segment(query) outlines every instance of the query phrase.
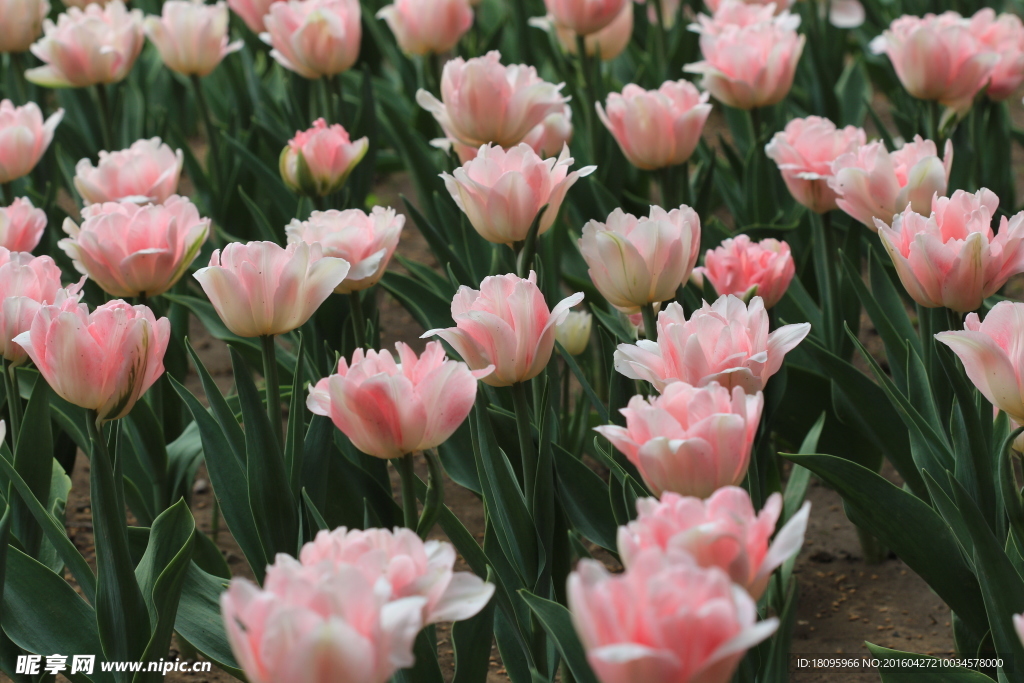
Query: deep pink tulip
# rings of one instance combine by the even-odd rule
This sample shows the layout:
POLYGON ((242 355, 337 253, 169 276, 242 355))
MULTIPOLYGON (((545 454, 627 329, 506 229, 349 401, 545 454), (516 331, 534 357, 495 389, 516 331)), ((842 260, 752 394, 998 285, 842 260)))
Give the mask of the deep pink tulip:
MULTIPOLYGON (((620 55, 628 46, 633 34, 634 22, 632 3, 626 2, 616 18, 602 29, 584 37, 585 52, 588 56, 597 57, 604 61, 611 61, 620 55)), ((556 22, 551 16, 531 18, 530 24, 554 34, 562 48, 570 55, 576 55, 578 51, 577 34, 571 29, 556 22)))
POLYGON ((689 81, 666 81, 656 90, 647 91, 637 85, 627 84, 621 94, 609 94, 605 108, 596 103, 597 115, 612 134, 626 158, 638 168, 649 170, 682 164, 690 158, 698 143, 711 108, 707 93, 700 93, 689 81))
POLYGON ((59 109, 44 121, 41 110, 33 101, 16 108, 10 100, 5 99, 0 102, 0 184, 7 183, 29 174, 37 164, 51 143, 55 129, 63 118, 64 110, 59 109))
POLYGON ((388 5, 377 12, 377 17, 385 20, 393 33, 401 50, 407 54, 414 55, 439 54, 451 50, 472 26, 474 16, 472 8, 468 0, 394 0, 393 4, 388 5))
POLYGON ((974 14, 970 21, 970 29, 983 47, 997 54, 999 58, 992 72, 986 93, 989 98, 996 101, 1005 100, 1016 92, 1024 80, 1024 24, 1016 14, 1002 13, 997 16, 992 8, 983 8, 974 14))
POLYGON ((742 588, 732 583, 726 573, 717 567, 701 568, 687 554, 666 554, 654 548, 642 552, 627 572, 613 575, 597 560, 582 559, 568 580, 568 602, 574 625, 587 654, 588 661, 600 683, 729 683, 745 651, 769 637, 778 628, 778 619, 772 618, 759 622, 755 602, 742 588))
POLYGON ((83 281, 64 289, 61 283, 61 270, 49 256, 35 257, 28 253, 11 251, 0 247, 0 320, 0 353, 9 363, 18 364, 25 362, 27 355, 22 347, 12 341, 17 336, 29 330, 36 313, 45 305, 62 303, 68 296, 78 300, 83 281))
POLYGON ((699 388, 683 382, 674 382, 665 388, 661 395, 647 399, 635 395, 621 412, 626 418, 626 427, 607 425, 595 428, 634 464, 651 490, 659 496, 666 491, 704 498, 723 486, 738 485, 746 475, 763 405, 762 393, 746 394, 740 385, 729 389, 713 381, 699 388))
POLYGON ((50 10, 50 3, 46 0, 0 0, 0 16, 4 19, 0 24, 0 53, 18 53, 27 51, 33 42, 42 34, 43 22, 50 10))
POLYGON ((298 131, 281 153, 279 160, 279 169, 283 180, 295 191, 310 197, 326 196, 341 189, 356 166, 366 154, 369 144, 367 136, 353 141, 344 127, 339 124, 329 125, 321 118, 316 120, 311 128, 305 131, 298 131))
POLYGON ((440 342, 429 342, 420 358, 405 343, 397 342, 396 347, 400 362, 396 364, 390 352, 358 349, 354 352, 351 364, 340 358, 337 374, 321 379, 310 391, 306 406, 315 414, 328 416, 361 452, 377 457, 387 459, 435 448, 448 439, 467 417, 476 399, 477 380, 494 370, 490 366, 472 373, 464 363, 448 359, 440 342))
POLYGON ((194 275, 206 293, 221 319, 231 332, 242 337, 253 337, 283 334, 302 326, 346 277, 350 267, 348 262, 342 259, 323 256, 320 244, 293 243, 284 248, 272 242, 251 242, 244 244, 235 242, 213 253, 209 266, 196 271, 194 275))
POLYGON ((336 75, 351 69, 358 57, 361 41, 361 13, 359 0, 288 0, 271 4, 263 20, 267 30, 260 37, 273 48, 271 54, 283 67, 310 79, 336 75))
POLYGON ((38 244, 47 225, 47 216, 43 210, 35 208, 29 198, 16 198, 8 208, 0 207, 0 246, 12 252, 31 252, 38 244))
POLYGON ((726 294, 711 304, 705 303, 686 320, 682 307, 676 302, 670 303, 659 315, 657 341, 640 340, 634 345, 620 344, 614 358, 615 368, 627 377, 649 381, 661 392, 674 381, 682 381, 698 387, 713 381, 730 388, 741 387, 748 393, 761 391, 768 379, 781 368, 785 355, 799 344, 810 331, 810 323, 785 325, 769 333, 769 320, 761 297, 755 295, 748 304, 736 296, 726 294))
POLYGON ((75 169, 74 186, 86 204, 125 201, 142 204, 149 203, 161 203, 176 193, 183 164, 183 154, 181 150, 174 150, 158 138, 138 140, 126 149, 113 152, 100 151, 98 163, 94 166, 90 159, 83 159, 78 162, 75 169))
POLYGON ((164 372, 163 358, 170 338, 170 324, 167 318, 157 319, 147 306, 132 306, 121 300, 114 300, 97 307, 92 313, 73 296, 63 299, 62 303, 42 306, 34 317, 29 330, 16 336, 12 341, 22 347, 52 389, 70 403, 97 413, 97 423, 118 419, 128 414, 136 402, 164 372))
POLYGON ((621 13, 623 7, 629 5, 629 0, 545 0, 546 7, 556 24, 565 27, 579 35, 586 36, 596 33, 611 24, 621 13))
POLYGON ((397 214, 394 209, 376 206, 369 215, 357 209, 344 210, 314 211, 307 221, 302 222, 295 219, 285 228, 289 244, 296 242, 319 243, 325 256, 341 258, 350 263, 349 273, 335 291, 343 294, 366 289, 376 284, 383 275, 397 247, 405 221, 405 216, 397 214))
POLYGON ((687 552, 702 567, 716 566, 727 572, 734 583, 746 589, 755 600, 761 597, 774 570, 799 551, 803 544, 811 503, 806 501, 801 508, 776 534, 775 528, 783 508, 782 494, 776 493, 770 495, 760 513, 756 513, 747 490, 734 486, 725 486, 717 490, 706 500, 696 497, 684 497, 672 492, 662 494, 661 499, 643 498, 636 501, 638 516, 636 520, 618 528, 617 546, 623 563, 627 570, 645 549, 654 547, 666 551, 687 552))
POLYGON ((227 0, 229 8, 241 18, 251 31, 257 34, 265 32, 264 18, 269 13, 270 5, 284 0, 227 0))
POLYGON ((550 310, 536 282, 536 274, 532 271, 526 280, 511 274, 487 277, 481 283, 479 291, 461 285, 453 300, 451 310, 456 327, 433 329, 426 332, 421 337, 438 336, 451 345, 471 369, 481 370, 493 365, 496 371, 481 379, 490 386, 507 386, 536 377, 547 365, 553 350, 557 325, 564 320, 571 308, 583 300, 583 293, 576 293, 562 300, 550 310))
POLYGON ((719 295, 733 294, 746 301, 755 295, 761 297, 766 309, 775 306, 784 295, 795 273, 795 267, 789 246, 786 242, 768 238, 754 243, 747 235, 742 235, 724 240, 719 247, 706 251, 703 267, 695 269, 694 274, 700 279, 707 279, 719 295))
POLYGON ((168 0, 163 4, 161 17, 150 16, 146 18, 144 27, 147 35, 157 48, 165 65, 170 69, 185 75, 205 76, 212 72, 227 55, 242 48, 243 41, 228 42, 229 17, 227 5, 223 2, 205 6, 201 0, 168 0))
POLYGON ((837 208, 835 192, 828 186, 832 164, 840 155, 855 152, 866 143, 866 135, 863 129, 852 126, 839 129, 828 119, 815 116, 790 120, 783 131, 777 132, 765 148, 765 154, 777 164, 787 187, 796 201, 816 213, 824 213, 837 208))

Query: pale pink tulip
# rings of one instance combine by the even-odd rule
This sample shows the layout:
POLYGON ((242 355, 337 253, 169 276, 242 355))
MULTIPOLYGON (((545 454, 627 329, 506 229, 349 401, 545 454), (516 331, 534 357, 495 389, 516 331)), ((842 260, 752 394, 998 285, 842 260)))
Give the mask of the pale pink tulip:
POLYGON ((790 120, 783 131, 777 132, 765 148, 765 154, 777 164, 787 188, 796 201, 816 213, 824 213, 837 208, 835 192, 828 186, 832 164, 840 155, 854 153, 866 143, 866 135, 863 129, 852 126, 839 129, 828 119, 815 116, 790 120))
POLYGON ((743 481, 749 466, 751 450, 763 406, 762 393, 746 394, 740 385, 729 389, 713 381, 698 388, 684 382, 672 382, 661 395, 647 399, 635 395, 621 412, 626 417, 626 427, 607 425, 595 428, 634 464, 649 487, 658 496, 667 491, 704 498, 723 486, 736 485, 743 481))
POLYGON ((623 7, 630 5, 629 0, 545 0, 545 5, 556 24, 564 27, 579 35, 587 36, 595 33, 603 29, 613 22, 621 13, 623 7))
MULTIPOLYGON (((604 61, 611 61, 620 55, 628 46, 633 34, 634 23, 632 3, 626 2, 617 17, 609 24, 600 30, 585 36, 584 41, 585 51, 588 56, 597 57, 604 61)), ((553 33, 562 47, 568 54, 576 55, 578 51, 577 34, 571 29, 556 22, 552 16, 534 18, 530 20, 531 25, 553 33)))
POLYGON ((376 206, 369 215, 356 209, 342 211, 330 210, 324 212, 314 211, 306 222, 301 222, 295 219, 285 228, 289 244, 301 241, 311 244, 315 242, 319 243, 325 256, 341 258, 350 263, 351 267, 345 279, 334 291, 343 294, 366 289, 376 284, 383 275, 397 247, 406 218, 396 213, 394 209, 376 206))
POLYGON ((481 379, 490 386, 507 386, 528 380, 540 374, 547 365, 553 350, 557 325, 565 319, 571 308, 583 300, 583 293, 576 293, 562 300, 550 310, 536 282, 536 274, 532 271, 526 280, 511 274, 487 277, 481 283, 479 291, 461 285, 453 300, 451 310, 456 327, 433 329, 426 332, 421 337, 437 336, 450 344, 472 370, 481 370, 493 365, 496 371, 481 379))
POLYGON ((414 531, 404 528, 359 530, 342 527, 332 531, 320 530, 313 541, 304 545, 299 556, 301 564, 308 566, 324 563, 337 567, 352 566, 361 571, 369 582, 384 580, 390 585, 390 601, 416 597, 425 598, 421 618, 424 625, 465 620, 477 614, 488 603, 496 587, 469 572, 453 571, 456 555, 454 547, 448 542, 434 540, 422 541, 414 531))
POLYGON ((681 4, 681 0, 636 0, 637 4, 646 4, 647 8, 647 17, 649 23, 656 26, 659 22, 658 16, 659 8, 655 3, 660 3, 660 11, 664 27, 669 30, 674 27, 677 21, 681 4))
POLYGON ((779 26, 796 30, 800 22, 799 18, 789 13, 786 3, 781 4, 773 2, 744 2, 740 0, 724 0, 708 6, 713 11, 711 16, 701 14, 697 16, 697 23, 690 26, 690 29, 702 35, 717 35, 731 27, 744 27, 766 23, 777 23, 779 26))
POLYGON ((700 93, 689 81, 666 81, 656 90, 647 91, 637 85, 627 84, 621 94, 613 93, 608 96, 605 109, 597 102, 596 107, 599 118, 612 134, 626 158, 639 169, 652 170, 685 163, 694 152, 711 109, 707 93, 700 93))
POLYGON ((719 247, 707 251, 704 258, 704 266, 696 269, 693 274, 701 281, 706 277, 718 295, 735 295, 746 301, 755 295, 761 297, 766 309, 775 306, 784 295, 795 273, 795 267, 789 245, 785 242, 770 238, 753 243, 747 235, 742 235, 724 240, 719 247))
POLYGON ((50 3, 46 0, 0 0, 0 16, 4 19, 0 24, 0 53, 18 53, 27 51, 33 42, 42 34, 43 22, 50 10, 50 3))
POLYGON ((30 173, 38 163, 51 143, 55 129, 63 118, 64 110, 59 109, 44 121, 41 110, 33 101, 16 108, 10 100, 5 99, 0 102, 0 184, 8 183, 30 173))
POLYGON ((392 3, 379 10, 376 16, 386 21, 402 51, 411 55, 441 54, 452 49, 473 24, 473 10, 468 0, 396 0, 392 3))
POLYGON ((1013 622, 1015 630, 1019 640, 1024 644, 1024 613, 1013 615, 1013 622))
POLYGON ((229 8, 240 17, 252 32, 260 34, 266 31, 264 23, 264 18, 269 13, 270 5, 284 0, 227 0, 229 8))
POLYGON ((183 164, 183 154, 181 150, 174 150, 158 138, 138 140, 126 149, 114 152, 100 151, 98 163, 94 166, 90 159, 82 159, 75 166, 74 186, 86 204, 125 201, 142 204, 163 202, 176 193, 183 164))
POLYGON ((97 423, 118 419, 128 414, 138 399, 151 387, 164 371, 163 359, 170 336, 170 324, 167 318, 157 319, 147 306, 132 306, 121 300, 108 301, 90 313, 86 304, 78 303, 77 297, 70 296, 59 304, 43 305, 33 319, 29 329, 11 340, 22 347, 51 388, 67 402, 97 413, 97 423))
POLYGON ((231 332, 243 338, 283 334, 302 326, 346 277, 351 266, 343 259, 323 256, 319 243, 309 245, 304 242, 292 243, 286 249, 272 242, 251 242, 244 244, 235 242, 227 245, 223 250, 215 250, 207 267, 197 270, 194 275, 206 293, 221 319, 231 332))
MULTIPOLYGON (((557 157, 572 140, 573 136, 572 114, 571 109, 568 105, 564 105, 562 112, 548 114, 543 121, 539 124, 523 139, 523 143, 528 144, 538 154, 543 158, 557 157)), ((472 150, 472 157, 466 158, 459 154, 462 164, 476 156, 478 150, 474 148, 467 148, 472 150)))
POLYGON ((57 244, 72 260, 76 269, 98 284, 105 292, 115 297, 156 296, 169 290, 182 276, 197 256, 209 233, 210 220, 200 217, 198 210, 188 199, 174 195, 161 205, 140 206, 126 202, 93 204, 83 210, 81 227, 70 219, 65 219, 63 229, 69 236, 57 244))
POLYGON ((685 497, 672 492, 662 494, 661 499, 643 498, 636 501, 638 516, 636 520, 618 528, 617 546, 624 566, 628 569, 645 549, 652 548, 687 553, 702 567, 716 566, 727 572, 734 583, 746 589, 755 600, 761 597, 774 570, 799 551, 803 543, 811 504, 807 501, 775 535, 775 528, 783 508, 783 496, 776 492, 769 497, 760 513, 755 513, 750 497, 746 490, 733 486, 725 486, 717 490, 706 500, 696 497, 685 497))
POLYGON ((955 12, 948 11, 938 15, 929 13, 922 17, 904 15, 893 21, 888 29, 871 41, 870 49, 877 54, 887 54, 899 79, 908 93, 919 99, 937 101, 961 115, 969 109, 975 96, 988 82, 1000 56, 988 48, 971 31, 970 21, 955 12))
POLYGON ((585 351, 590 339, 592 328, 592 314, 585 311, 570 311, 564 320, 556 326, 556 339, 569 355, 579 355, 585 351))
POLYGON ((321 118, 315 121, 312 128, 305 131, 298 131, 281 153, 279 160, 279 169, 283 180, 295 191, 313 197, 326 196, 341 189, 356 165, 363 159, 369 147, 368 137, 363 137, 353 142, 344 127, 339 124, 329 125, 321 118))
POLYGON ((893 216, 909 207, 919 214, 930 214, 933 196, 946 194, 953 156, 952 142, 947 140, 942 160, 938 157, 935 142, 915 136, 914 140, 894 152, 888 152, 882 141, 873 142, 838 157, 832 164, 832 175, 828 180, 829 187, 837 194, 836 204, 839 208, 872 230, 876 230, 876 219, 891 225, 893 216))
POLYGON ((448 439, 465 419, 474 405, 478 379, 491 373, 492 366, 473 372, 463 363, 448 359, 440 342, 429 342, 420 358, 405 343, 399 342, 395 345, 401 362, 396 364, 390 352, 356 349, 350 365, 344 357, 340 359, 337 373, 322 379, 310 389, 307 405, 311 412, 329 417, 360 451, 376 457, 388 459, 435 448, 448 439))
POLYGON ((54 88, 69 87, 77 88, 120 82, 128 75, 144 44, 142 10, 128 10, 120 0, 114 0, 105 6, 91 4, 82 9, 72 7, 59 16, 56 24, 48 20, 44 21, 44 37, 31 46, 31 52, 46 65, 26 71, 25 76, 28 80, 41 86, 54 88))
POLYGON ((985 398, 1019 424, 1024 424, 1024 345, 1020 344, 1024 336, 1024 303, 1001 301, 994 306, 982 322, 976 312, 969 313, 964 320, 964 330, 942 332, 935 335, 935 339, 950 347, 960 358, 968 376, 985 398))
POLYGON ((285 68, 311 79, 337 75, 350 69, 358 57, 361 41, 361 13, 359 0, 289 0, 272 3, 263 19, 267 31, 260 36, 272 48, 271 55, 285 68))
POLYGON ((986 93, 989 98, 996 101, 1002 101, 1013 95, 1024 81, 1024 24, 1016 14, 1002 13, 997 16, 992 8, 983 8, 974 14, 970 21, 970 29, 983 47, 997 54, 999 58, 992 72, 986 93))
POLYGON ((467 60, 456 58, 445 63, 441 80, 441 101, 422 88, 416 95, 416 102, 433 115, 449 139, 474 148, 490 143, 509 148, 519 143, 550 114, 562 112, 568 99, 560 93, 562 86, 549 83, 541 79, 532 65, 501 65, 499 51, 492 51, 483 56, 467 60))
POLYGON ((712 304, 705 303, 686 320, 682 307, 676 302, 671 303, 659 314, 657 342, 641 339, 634 345, 620 344, 614 356, 615 368, 625 376, 650 382, 660 392, 676 380, 701 387, 713 381, 727 387, 741 387, 748 393, 761 391, 769 378, 781 368, 785 355, 799 344, 810 331, 810 323, 785 325, 769 333, 769 320, 762 298, 755 295, 747 305, 737 296, 727 295, 721 297, 712 304))
POLYGON ((598 560, 582 559, 568 580, 568 603, 574 626, 586 651, 588 661, 600 683, 729 683, 745 651, 769 637, 779 626, 775 617, 758 622, 756 602, 741 587, 734 585, 722 569, 700 567, 687 554, 666 554, 655 548, 641 553, 628 572, 612 575, 598 560))
POLYGON ((212 72, 227 55, 242 48, 243 41, 228 42, 228 28, 229 18, 227 5, 222 1, 212 5, 205 5, 202 0, 168 0, 163 4, 161 17, 147 16, 144 31, 157 48, 165 65, 170 69, 185 75, 205 76, 212 72))
POLYGON ((9 363, 22 364, 27 357, 23 348, 12 341, 17 336, 29 330, 34 317, 42 306, 56 303, 61 304, 66 297, 78 299, 83 282, 62 290, 60 269, 48 255, 35 257, 28 253, 11 251, 0 247, 0 320, 0 353, 9 363))
POLYGON ((545 233, 554 223, 569 188, 580 178, 592 173, 596 167, 588 166, 572 172, 568 170, 574 161, 565 145, 557 160, 553 158, 543 159, 527 144, 522 143, 506 151, 499 146, 485 145, 478 150, 476 158, 455 170, 453 176, 442 172, 446 187, 455 202, 466 215, 476 231, 487 240, 499 244, 511 244, 525 240, 541 207, 547 207, 540 221, 538 235, 545 233))
POLYGON ((43 210, 35 208, 29 198, 16 198, 8 208, 0 207, 0 246, 12 252, 30 252, 38 245, 47 224, 47 216, 43 210))
POLYGON ((71 7, 84 8, 90 4, 97 4, 101 6, 109 4, 112 0, 62 0, 64 5, 69 8, 71 7))
POLYGON ((688 279, 696 263, 700 245, 700 221, 695 211, 684 205, 667 212, 659 206, 651 206, 649 217, 636 217, 619 209, 612 212, 605 223, 592 220, 584 226, 578 245, 594 285, 613 306, 626 313, 635 313, 648 304, 674 299, 679 286, 688 279))

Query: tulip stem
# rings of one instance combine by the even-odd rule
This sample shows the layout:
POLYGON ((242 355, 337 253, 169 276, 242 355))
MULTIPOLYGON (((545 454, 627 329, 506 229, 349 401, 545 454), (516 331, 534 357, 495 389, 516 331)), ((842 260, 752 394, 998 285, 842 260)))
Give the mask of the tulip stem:
POLYGON ((591 162, 596 163, 598 158, 597 141, 597 132, 593 123, 595 105, 597 101, 596 86, 594 82, 591 63, 586 50, 585 36, 576 35, 578 65, 580 69, 586 98, 582 105, 584 116, 584 124, 587 131, 591 162))
POLYGON ((273 335, 262 335, 260 338, 263 357, 267 415, 274 435, 279 446, 283 449, 284 443, 282 424, 283 419, 280 396, 280 389, 275 348, 275 339, 273 335))
POLYGON ((418 519, 417 501, 415 493, 415 486, 416 476, 414 470, 414 456, 411 452, 398 459, 397 466, 401 479, 402 501, 404 524, 406 528, 416 531, 418 519))
POLYGON ((20 53, 13 52, 9 53, 10 63, 10 68, 13 73, 19 100, 16 104, 23 105, 28 102, 27 87, 24 75, 24 66, 22 63, 20 53))
POLYGON ((209 145, 209 155, 207 159, 206 169, 212 188, 216 191, 219 187, 220 158, 218 137, 212 121, 208 104, 202 89, 201 78, 194 73, 191 77, 191 81, 202 117, 206 135, 209 145))
POLYGON ((7 182, 0 185, 2 188, 4 202, 8 205, 12 204, 14 197, 13 182, 7 182))
POLYGON ((4 382, 7 395, 10 423, 10 428, 12 451, 16 449, 19 434, 22 415, 19 382, 16 372, 16 367, 11 365, 4 358, 2 365, 4 376, 4 382))
POLYGON ((113 150, 113 137, 111 117, 111 110, 105 84, 96 84, 95 89, 97 98, 102 137, 104 146, 106 150, 113 150))
POLYGON ((666 27, 664 13, 664 8, 661 0, 653 0, 656 18, 654 42, 657 73, 657 81, 662 81, 667 73, 668 67, 668 60, 666 46, 666 27))
POLYGON ((946 310, 947 316, 947 329, 951 331, 956 331, 963 330, 963 315, 951 309, 947 308, 946 310))
POLYGON ((644 334, 647 339, 653 341, 657 341, 658 334, 657 325, 657 317, 653 303, 648 303, 641 308, 644 325, 644 334))
POLYGON ((526 384, 518 381, 511 386, 516 421, 521 453, 524 484, 524 492, 528 508, 533 515, 537 472, 537 456, 530 421, 530 410, 526 390, 526 384))
POLYGON ((356 348, 366 348, 366 320, 363 311, 360 294, 358 290, 349 293, 350 310, 350 314, 353 325, 356 348))

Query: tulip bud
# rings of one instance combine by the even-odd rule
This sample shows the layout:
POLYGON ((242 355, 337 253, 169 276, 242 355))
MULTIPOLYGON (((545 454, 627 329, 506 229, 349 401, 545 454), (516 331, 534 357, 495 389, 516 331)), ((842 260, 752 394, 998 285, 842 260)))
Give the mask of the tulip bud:
POLYGON ((202 0, 169 0, 163 4, 161 17, 146 17, 145 32, 157 48, 165 65, 170 69, 185 75, 205 76, 212 72, 227 55, 242 48, 243 41, 228 42, 228 10, 223 1, 213 5, 205 5, 202 0))
POLYGON ((9 183, 30 173, 38 163, 52 141, 54 131, 64 116, 64 109, 59 109, 44 122, 41 110, 33 101, 16 108, 10 100, 5 99, 0 102, 0 184, 9 183))
POLYGON ((279 160, 280 173, 286 184, 296 192, 311 197, 327 196, 341 189, 354 168, 366 154, 369 144, 368 138, 364 137, 352 142, 347 131, 339 124, 327 125, 323 118, 315 120, 312 128, 297 132, 282 151, 279 160))
POLYGON ((795 273, 795 267, 789 245, 783 241, 767 238, 759 242, 752 242, 748 236, 741 234, 734 238, 725 239, 718 248, 706 252, 703 267, 695 269, 694 274, 702 279, 706 276, 718 295, 736 295, 745 302, 755 295, 760 296, 767 310, 779 302, 785 293, 795 273))
POLYGON ((577 356, 584 352, 589 342, 592 328, 592 314, 585 311, 570 311, 566 317, 556 328, 556 339, 570 355, 577 356))
POLYGON ((31 252, 38 244, 47 225, 47 216, 43 210, 35 208, 29 198, 16 198, 8 208, 0 207, 0 246, 12 252, 31 252))
POLYGON ((0 53, 18 53, 27 51, 33 42, 42 34, 43 23, 50 11, 50 3, 46 0, 0 0, 0 16, 4 19, 0 24, 0 53))

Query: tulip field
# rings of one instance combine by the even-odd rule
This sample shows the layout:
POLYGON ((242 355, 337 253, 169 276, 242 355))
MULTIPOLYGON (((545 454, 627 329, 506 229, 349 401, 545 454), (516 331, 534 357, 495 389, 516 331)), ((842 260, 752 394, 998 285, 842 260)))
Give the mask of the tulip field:
POLYGON ((957 0, 0 0, 0 681, 135 683, 244 680, 253 683, 766 683, 813 681, 1024 683, 1024 91, 1024 4, 957 0))

